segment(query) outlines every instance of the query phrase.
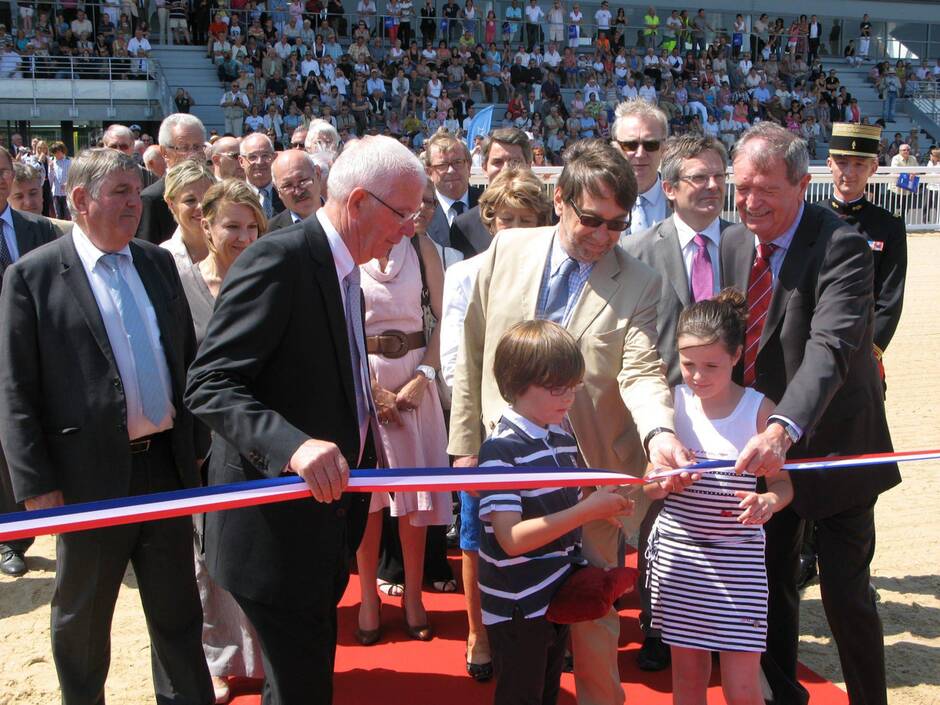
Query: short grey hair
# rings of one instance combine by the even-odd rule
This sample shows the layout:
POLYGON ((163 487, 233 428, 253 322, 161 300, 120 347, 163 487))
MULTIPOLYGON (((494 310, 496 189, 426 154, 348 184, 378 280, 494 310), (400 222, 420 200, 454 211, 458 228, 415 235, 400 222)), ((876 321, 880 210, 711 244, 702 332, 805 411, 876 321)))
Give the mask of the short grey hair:
POLYGON ((712 137, 693 134, 669 137, 664 143, 660 171, 662 181, 675 185, 680 180, 682 166, 686 160, 698 157, 702 153, 709 151, 716 153, 721 159, 723 168, 727 169, 728 156, 727 151, 722 142, 712 137))
POLYGON ((199 118, 191 114, 185 113, 175 113, 166 117, 161 123, 158 134, 158 145, 165 147, 172 145, 171 131, 177 127, 190 127, 199 129, 202 134, 202 142, 206 142, 206 133, 205 126, 199 118))
POLYGON ((336 157, 334 153, 323 150, 319 150, 308 155, 315 167, 319 169, 321 178, 324 182, 327 180, 333 163, 336 157))
POLYGON ((786 179, 794 186, 808 173, 809 163, 809 155, 806 141, 780 125, 767 121, 762 121, 744 131, 735 146, 732 158, 733 162, 746 158, 759 169, 764 170, 770 169, 775 161, 782 159, 786 166, 786 179), (766 143, 766 147, 759 150, 747 149, 748 142, 759 141, 766 143))
POLYGON ((132 145, 136 141, 133 133, 129 127, 119 124, 112 124, 102 133, 102 143, 110 135, 116 136, 120 135, 129 139, 132 145))
POLYGON ((34 165, 22 162, 13 162, 13 181, 17 183, 28 183, 37 180, 43 180, 43 175, 42 170, 38 167, 34 165))
POLYGON ((159 147, 156 145, 150 145, 145 149, 141 158, 143 163, 146 167, 157 158, 162 156, 159 147))
POLYGON ((81 187, 87 191, 92 199, 97 199, 102 182, 113 173, 121 171, 131 171, 140 176, 139 168, 132 157, 122 152, 106 148, 93 148, 84 150, 74 158, 69 169, 66 184, 68 206, 72 212, 76 212, 72 197, 74 189, 81 187))
POLYGON ((321 119, 315 119, 309 124, 306 138, 305 139, 305 149, 309 151, 312 150, 322 150, 322 147, 318 146, 317 138, 321 136, 326 136, 329 140, 335 153, 339 151, 340 136, 335 127, 328 121, 321 119))
POLYGON ((656 106, 641 98, 636 98, 619 103, 615 110, 616 118, 611 128, 611 134, 616 136, 619 126, 629 117, 640 117, 652 120, 659 124, 664 139, 669 136, 669 121, 665 112, 656 106))
POLYGON ((424 189, 427 178, 425 168, 410 150, 395 139, 385 136, 367 136, 349 144, 336 159, 329 174, 327 185, 330 201, 344 203, 355 188, 360 187, 369 190, 381 198, 385 198, 401 187, 401 180, 414 179, 420 183, 420 190, 424 189))

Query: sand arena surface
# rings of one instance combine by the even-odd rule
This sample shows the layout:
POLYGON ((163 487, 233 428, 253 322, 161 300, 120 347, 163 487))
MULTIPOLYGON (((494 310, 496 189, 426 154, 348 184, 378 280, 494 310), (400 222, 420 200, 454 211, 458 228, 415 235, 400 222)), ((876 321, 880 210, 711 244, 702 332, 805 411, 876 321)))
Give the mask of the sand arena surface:
MULTIPOLYGON (((901 465, 904 483, 881 497, 877 506, 878 543, 872 567, 873 581, 881 596, 880 611, 884 625, 890 705, 940 705, 940 473, 940 461, 901 465)), ((940 283, 937 274, 940 257, 940 233, 909 236, 909 267, 904 314, 899 329, 885 358, 888 380, 888 416, 897 450, 940 449, 940 283)), ((54 539, 42 536, 28 553, 30 572, 18 581, 0 575, 0 705, 47 705, 60 699, 49 644, 49 610, 54 574, 54 539)), ((113 705, 136 705, 153 700, 148 639, 133 574, 129 572, 117 604, 112 635, 112 662, 107 688, 107 701, 113 705)), ((803 597, 801 631, 801 659, 817 672, 837 683, 842 679, 836 650, 823 613, 818 586, 811 586, 803 597)))

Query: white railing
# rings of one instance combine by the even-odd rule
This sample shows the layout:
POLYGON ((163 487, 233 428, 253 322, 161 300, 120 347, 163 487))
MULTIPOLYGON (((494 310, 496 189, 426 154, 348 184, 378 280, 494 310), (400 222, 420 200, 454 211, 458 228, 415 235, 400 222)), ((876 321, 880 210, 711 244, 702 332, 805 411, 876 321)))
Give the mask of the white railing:
MULTIPOLYGON (((928 167, 919 166, 881 168, 870 178, 867 195, 872 202, 904 217, 908 232, 929 231, 940 231, 940 167, 928 167), (908 174, 919 177, 919 184, 916 191, 907 191, 896 186, 899 174, 908 174)), ((830 198, 833 190, 833 176, 826 167, 810 167, 811 179, 805 199, 811 203, 830 198)), ((733 170, 728 168, 726 195, 723 217, 732 222, 740 222, 734 200, 733 170)), ((547 191, 551 192, 561 172, 562 167, 535 167, 534 171, 545 182, 547 191)), ((475 168, 471 176, 471 184, 486 185, 486 177, 482 170, 475 168)))

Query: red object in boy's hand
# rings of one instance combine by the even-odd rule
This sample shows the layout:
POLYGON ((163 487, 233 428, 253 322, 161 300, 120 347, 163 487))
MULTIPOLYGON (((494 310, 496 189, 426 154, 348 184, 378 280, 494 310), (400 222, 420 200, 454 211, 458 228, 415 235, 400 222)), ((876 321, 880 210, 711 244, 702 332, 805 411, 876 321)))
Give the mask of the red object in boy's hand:
POLYGON ((599 619, 607 614, 616 600, 621 596, 634 590, 638 574, 636 570, 631 568, 614 568, 606 570, 593 566, 587 566, 575 570, 562 585, 554 596, 546 614, 547 620, 560 624, 568 624, 599 619))

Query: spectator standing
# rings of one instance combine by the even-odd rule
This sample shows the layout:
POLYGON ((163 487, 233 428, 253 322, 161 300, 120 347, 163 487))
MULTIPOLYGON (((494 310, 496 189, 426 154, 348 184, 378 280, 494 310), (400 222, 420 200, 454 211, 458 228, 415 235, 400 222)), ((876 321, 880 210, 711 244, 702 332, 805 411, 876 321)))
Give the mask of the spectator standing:
POLYGON ((247 97, 242 91, 238 82, 233 82, 230 87, 223 95, 220 104, 223 109, 223 113, 225 121, 224 128, 225 133, 238 137, 242 137, 245 116, 249 108, 249 102, 247 97))
POLYGON ((536 44, 541 43, 541 23, 545 16, 544 12, 537 0, 529 0, 529 4, 525 9, 525 14, 526 22, 525 24, 527 47, 528 52, 532 52, 536 44))
POLYGON ((55 215, 60 220, 71 220, 68 202, 67 179, 71 164, 71 160, 67 154, 67 148, 60 140, 51 145, 50 150, 52 158, 49 168, 49 179, 55 215))
POLYGON ((869 57, 872 27, 869 15, 865 12, 859 26, 859 33, 858 56, 860 61, 866 61, 869 57))
POLYGON ((613 16, 609 9, 609 3, 604 0, 599 8, 595 13, 596 34, 597 38, 608 37, 610 33, 611 23, 613 16))

